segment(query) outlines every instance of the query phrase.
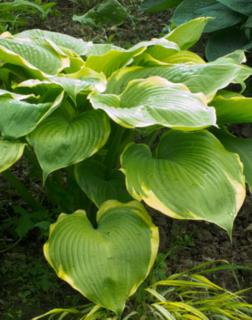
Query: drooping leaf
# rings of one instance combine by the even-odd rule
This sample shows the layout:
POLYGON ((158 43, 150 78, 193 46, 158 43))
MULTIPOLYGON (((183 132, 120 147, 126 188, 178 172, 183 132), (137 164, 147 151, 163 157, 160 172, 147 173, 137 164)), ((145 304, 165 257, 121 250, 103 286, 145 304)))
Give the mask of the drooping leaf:
POLYGON ((178 5, 182 0, 144 0, 141 6, 141 9, 146 12, 151 13, 153 13, 163 11, 167 9, 172 8, 178 5))
POLYGON ((98 4, 83 15, 73 15, 73 21, 77 21, 83 25, 89 25, 93 27, 102 26, 114 26, 122 24, 128 17, 128 12, 126 8, 120 2, 116 0, 104 0, 98 4))
POLYGON ((242 20, 242 16, 238 13, 231 10, 226 6, 220 3, 215 0, 185 0, 176 8, 172 18, 173 22, 177 25, 179 25, 194 18, 201 17, 211 17, 216 18, 209 22, 205 28, 205 32, 211 32, 226 28, 237 24, 242 20))
POLYGON ((28 137, 28 141, 33 147, 41 168, 43 169, 44 181, 48 175, 54 171, 80 162, 96 153, 106 142, 110 133, 110 126, 109 121, 106 115, 99 111, 89 111, 79 114, 70 114, 61 110, 58 111, 43 121, 28 137))
POLYGON ((215 125, 216 119, 214 109, 207 107, 207 103, 206 99, 203 95, 191 93, 185 85, 173 83, 161 77, 149 77, 151 78, 131 81, 124 91, 120 95, 92 93, 89 98, 93 108, 104 110, 108 115, 111 118, 120 125, 127 128, 144 127, 155 125, 159 125, 167 127, 175 128, 179 130, 192 130, 201 129, 208 126, 215 125))
POLYGON ((240 13, 248 16, 252 15, 252 1, 250 0, 216 0, 226 6, 232 10, 236 11, 240 13))
POLYGON ((177 27, 173 30, 165 37, 166 39, 174 42, 177 43, 181 50, 185 50, 191 47, 196 43, 197 43, 201 36, 208 22, 209 23, 212 19, 213 18, 205 17, 200 17, 193 19, 182 24, 177 27))
POLYGON ((114 170, 108 174, 107 169, 103 163, 96 161, 92 159, 88 159, 75 166, 75 177, 78 184, 82 190, 95 204, 98 208, 103 202, 113 199, 123 202, 128 202, 131 198, 126 190, 125 185, 125 179, 123 174, 118 170, 114 170))
POLYGON ((205 62, 201 57, 193 52, 185 50, 182 50, 164 59, 162 59, 162 62, 173 64, 191 64, 189 65, 196 64, 204 64, 205 62))
POLYGON ((222 58, 210 63, 194 64, 189 64, 187 63, 163 66, 151 67, 137 67, 135 66, 123 68, 112 75, 108 82, 107 92, 110 93, 119 94, 124 90, 128 83, 130 81, 134 79, 140 79, 152 76, 159 76, 176 83, 184 83, 193 93, 201 92, 210 98, 219 90, 225 88, 228 84, 243 80, 251 74, 251 70, 246 71, 248 74, 243 73, 243 67, 237 63, 235 63, 230 56, 229 58, 222 58), (242 75, 241 80, 239 77, 242 75))
POLYGON ((252 160, 251 162, 252 156, 252 139, 250 138, 239 138, 234 136, 230 134, 224 134, 223 132, 217 135, 221 142, 222 142, 226 149, 239 155, 244 166, 244 172, 246 180, 250 189, 251 192, 252 190, 252 160))
POLYGON ((223 93, 223 95, 217 95, 211 103, 215 108, 216 110, 218 123, 235 124, 235 123, 239 124, 244 123, 252 123, 252 98, 239 95, 232 95, 231 97, 223 93))
POLYGON ((35 43, 28 39, 8 38, 0 38, 0 60, 7 63, 23 67, 39 78, 43 77, 45 75, 42 73, 51 74, 56 74, 65 68, 69 66, 69 60, 67 56, 61 56, 49 46, 41 44, 35 43))
POLYGON ((30 29, 32 30, 27 30, 22 32, 15 35, 16 38, 26 38, 35 39, 50 40, 56 44, 58 46, 63 49, 65 49, 63 48, 69 49, 81 56, 85 56, 92 45, 93 45, 92 42, 86 42, 79 38, 77 38, 70 36, 69 35, 56 32, 49 31, 37 29, 30 29))
POLYGON ((44 245, 44 252, 47 260, 57 273, 58 277, 64 280, 86 297, 97 304, 102 306, 119 314, 124 308, 127 298, 132 295, 147 276, 153 264, 157 254, 158 244, 158 229, 153 225, 149 216, 142 205, 135 201, 125 204, 115 201, 107 201, 102 205, 97 214, 97 221, 98 227, 94 229, 87 217, 85 211, 79 210, 70 215, 61 214, 55 224, 51 226, 49 238, 48 242, 44 245))
POLYGON ((208 60, 211 61, 216 59, 222 56, 234 51, 238 49, 245 48, 246 44, 247 44, 248 40, 246 37, 244 32, 239 28, 234 27, 232 28, 228 28, 212 34, 209 38, 206 47, 206 55, 208 60), (232 34, 232 37, 230 37, 230 34, 232 34))
POLYGON ((70 96, 74 103, 78 95, 83 92, 88 93, 93 90, 100 92, 105 91, 106 87, 106 82, 107 82, 106 78, 102 73, 98 73, 88 68, 83 67, 80 71, 70 74, 61 74, 58 76, 52 76, 48 77, 44 80, 30 79, 18 84, 16 88, 32 88, 38 89, 43 87, 45 90, 50 88, 50 87, 54 89, 55 85, 64 90, 66 94, 70 96))
POLYGON ((23 154, 25 144, 23 143, 13 141, 3 140, 0 139, 0 172, 2 172, 6 170, 19 160, 23 154))
POLYGON ((214 223, 226 230, 231 236, 233 222, 244 200, 245 196, 244 176, 242 170, 242 165, 237 155, 227 151, 215 136, 206 131, 201 131, 193 133, 186 133, 175 131, 170 131, 163 136, 159 145, 156 151, 156 155, 152 155, 150 149, 145 145, 132 144, 128 146, 122 155, 121 160, 122 169, 126 177, 126 184, 129 192, 136 200, 142 200, 151 207, 171 217, 179 219, 204 220, 214 223))
POLYGON ((37 127, 40 122, 51 114, 54 110, 58 108, 61 103, 63 99, 63 93, 61 93, 54 102, 39 103, 29 102, 18 99, 5 96, 0 96, 0 109, 1 113, 0 122, 0 132, 2 136, 7 137, 18 138, 26 135, 33 131, 37 127))

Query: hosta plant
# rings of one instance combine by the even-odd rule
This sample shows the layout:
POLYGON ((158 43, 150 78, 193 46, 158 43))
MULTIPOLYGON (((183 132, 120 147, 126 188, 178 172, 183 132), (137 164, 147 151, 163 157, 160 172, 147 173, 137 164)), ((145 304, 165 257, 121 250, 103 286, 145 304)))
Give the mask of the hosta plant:
POLYGON ((252 70, 244 64, 246 59, 243 51, 237 51, 208 63, 196 54, 188 50, 200 37, 209 18, 198 18, 182 25, 164 37, 142 42, 126 49, 110 44, 96 44, 62 34, 39 30, 30 30, 14 35, 5 32, 0 38, 0 97, 2 110, 0 120, 0 170, 7 179, 6 171, 25 154, 29 162, 42 169, 43 184, 50 210, 63 212, 51 227, 48 240, 44 247, 45 257, 60 278, 64 280, 88 299, 118 315, 122 313, 127 299, 134 293, 150 272, 158 251, 158 232, 148 213, 148 206, 158 213, 175 219, 202 220, 213 223, 224 229, 231 238, 234 221, 245 197, 245 180, 252 187, 252 169, 248 156, 251 152, 251 140, 234 137, 228 130, 229 125, 252 122, 252 99, 230 90, 229 84, 235 84, 242 89, 252 70))

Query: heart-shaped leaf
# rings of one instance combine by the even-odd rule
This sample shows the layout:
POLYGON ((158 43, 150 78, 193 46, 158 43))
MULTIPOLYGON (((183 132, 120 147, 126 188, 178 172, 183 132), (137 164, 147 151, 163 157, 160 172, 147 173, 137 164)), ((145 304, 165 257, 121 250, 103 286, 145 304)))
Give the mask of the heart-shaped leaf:
POLYGON ((17 161, 21 158, 22 155, 24 150, 25 145, 26 144, 13 141, 4 140, 0 140, 0 172, 2 172, 6 170, 10 167, 17 161))
POLYGON ((47 260, 56 272, 58 277, 68 282, 71 286, 93 302, 117 313, 121 313, 124 308, 127 298, 133 294, 149 273, 154 262, 157 254, 159 239, 157 227, 154 226, 149 216, 142 205, 135 201, 125 204, 115 201, 107 201, 102 205, 97 214, 97 229, 93 227, 87 217, 85 211, 79 210, 69 215, 61 214, 55 224, 51 226, 50 231, 49 239, 44 248, 44 253, 47 260))
POLYGON ((233 222, 245 198, 245 184, 242 165, 237 155, 226 150, 216 137, 207 131, 200 131, 193 133, 188 133, 176 131, 170 131, 164 135, 156 151, 156 157, 152 156, 150 149, 147 145, 139 144, 132 144, 128 146, 122 155, 121 161, 123 170, 126 176, 126 183, 128 191, 135 199, 144 201, 150 206, 171 217, 179 219, 204 220, 217 224, 224 229, 231 235, 233 222))
POLYGON ((103 110, 116 122, 120 125, 128 128, 135 127, 145 127, 154 125, 158 125, 175 128, 179 130, 190 130, 201 129, 208 126, 215 125, 215 112, 213 108, 209 108, 206 103, 206 98, 202 95, 191 93, 187 87, 181 84, 176 84, 160 77, 149 77, 151 78, 131 81, 125 90, 120 95, 92 93, 89 97, 91 103, 94 108, 103 110))
POLYGON ((80 187, 86 194, 96 205, 98 207, 104 202, 111 199, 118 200, 122 202, 129 201, 131 198, 126 189, 125 184, 125 179, 123 174, 118 170, 113 170, 109 175, 106 171, 106 167, 100 162, 96 161, 92 159, 88 159, 75 166, 75 177, 77 182, 80 187))
POLYGON ((34 150, 44 174, 44 180, 53 171, 78 163, 91 156, 99 150, 106 142, 110 133, 110 125, 108 117, 103 112, 97 111, 87 111, 78 115, 66 113, 60 110, 44 120, 28 137, 28 142, 33 146, 34 150))

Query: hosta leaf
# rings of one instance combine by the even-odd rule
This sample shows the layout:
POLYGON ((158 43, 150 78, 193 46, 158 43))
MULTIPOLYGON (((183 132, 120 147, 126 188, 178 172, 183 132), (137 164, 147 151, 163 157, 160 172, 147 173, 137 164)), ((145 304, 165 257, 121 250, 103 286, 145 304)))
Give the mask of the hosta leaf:
POLYGON ((105 91, 106 87, 106 83, 107 81, 105 77, 102 73, 98 73, 88 68, 84 68, 79 71, 75 73, 69 74, 61 74, 58 76, 52 76, 48 77, 44 80, 30 79, 18 84, 17 88, 34 88, 38 89, 44 87, 45 90, 50 88, 50 87, 54 89, 55 85, 64 90, 71 98, 75 103, 77 95, 83 92, 87 93, 93 90, 100 92, 105 91))
POLYGON ((61 93, 54 102, 40 103, 35 103, 24 101, 9 97, 5 96, 0 96, 0 108, 1 112, 0 123, 0 129, 1 135, 7 137, 18 138, 26 135, 35 129, 39 123, 53 112, 61 103, 63 99, 63 93, 61 93))
POLYGON ((240 1, 234 0, 216 0, 226 6, 232 10, 236 11, 242 14, 249 16, 252 14, 252 1, 250 0, 238 0, 240 1))
POLYGON ((181 3, 176 9, 173 15, 172 19, 175 24, 179 25, 185 22, 194 18, 205 16, 206 17, 211 17, 216 18, 209 22, 206 27, 205 32, 211 32, 229 27, 235 25, 241 21, 242 17, 240 14, 231 10, 226 6, 223 5, 215 0, 186 0, 181 3))
POLYGON ((120 125, 128 128, 137 127, 145 127, 154 125, 158 125, 175 128, 181 130, 191 130, 200 129, 211 125, 215 125, 215 113, 213 108, 207 107, 206 99, 203 95, 191 93, 185 85, 172 83, 161 77, 149 77, 151 78, 130 81, 127 87, 120 95, 92 93, 89 97, 91 103, 94 108, 103 110, 116 122, 120 125))
POLYGON ((145 145, 132 144, 128 146, 122 155, 121 159, 122 169, 125 174, 127 188, 130 194, 136 199, 145 201, 150 206, 171 217, 179 219, 204 220, 217 224, 224 229, 231 235, 233 222, 245 198, 245 191, 244 180, 241 163, 237 155, 229 152, 223 147, 219 140, 207 131, 203 131, 192 133, 186 133, 175 131, 170 131, 162 137, 161 141, 156 151, 156 156, 152 156, 150 149, 145 145))
POLYGON ((239 155, 244 166, 244 172, 246 180, 250 189, 251 192, 252 190, 252 161, 251 163, 252 155, 252 139, 250 138, 244 139, 246 138, 239 138, 229 134, 228 134, 221 133, 217 135, 220 140, 226 148, 228 150, 235 153, 239 154, 239 155))
POLYGON ((123 202, 129 201, 131 198, 126 190, 125 185, 125 179, 123 174, 117 170, 113 170, 110 174, 106 170, 107 168, 100 162, 96 161, 92 159, 88 159, 75 166, 75 176, 76 180, 80 187, 85 193, 95 204, 98 208, 104 201, 114 199, 123 202))
POLYGON ((149 273, 157 254, 158 244, 158 229, 153 225, 149 216, 142 205, 135 201, 125 204, 115 201, 107 201, 102 205, 97 214, 97 223, 98 225, 96 229, 92 226, 87 217, 85 211, 79 210, 70 215, 61 214, 55 224, 51 226, 49 238, 43 249, 47 260, 57 273, 58 277, 68 282, 71 286, 93 302, 117 313, 121 313, 124 308, 127 298, 133 294, 149 273))
POLYGON ((2 172, 6 170, 14 164, 14 163, 20 159, 23 154, 23 153, 25 145, 26 144, 13 141, 4 140, 0 140, 0 172, 2 172))
POLYGON ((161 57, 165 57, 179 51, 179 47, 175 43, 163 38, 160 39, 155 39, 148 41, 143 41, 128 49, 121 48, 113 45, 105 44, 98 44, 94 45, 90 49, 87 54, 86 67, 93 69, 98 72, 102 72, 109 76, 114 71, 124 66, 128 63, 135 57, 139 55, 145 51, 157 58, 161 57))
POLYGON ((194 64, 204 64, 205 62, 201 57, 193 52, 185 50, 182 50, 170 56, 165 59, 162 59, 163 62, 173 64, 183 64, 187 63, 191 65, 194 64))
MULTIPOLYGON (((150 67, 127 67, 123 68, 119 71, 114 73, 109 80, 107 90, 108 93, 120 94, 125 88, 130 80, 146 78, 152 76, 159 76, 176 83, 184 83, 193 93, 202 92, 210 98, 219 90, 226 87, 229 83, 237 82, 238 78, 243 71, 242 66, 232 62, 231 58, 223 59, 221 61, 217 60, 210 63, 194 64, 190 64, 186 63, 173 65, 150 67)), ((242 79, 246 78, 249 74, 248 72, 242 79)))
POLYGON ((49 31, 37 29, 34 29, 30 30, 24 31, 14 36, 17 38, 24 38, 37 39, 48 40, 48 39, 55 43, 56 45, 63 49, 69 49, 77 54, 82 56, 86 55, 88 51, 92 46, 92 42, 86 42, 79 38, 76 38, 65 34, 49 31))
POLYGON ((48 175, 54 171, 80 162, 96 153, 106 142, 110 133, 110 126, 108 118, 104 113, 95 111, 88 111, 78 115, 74 115, 66 114, 60 110, 49 117, 38 126, 36 130, 31 133, 28 138, 28 142, 33 146, 34 150, 44 174, 44 181, 48 175))
POLYGON ((141 9, 146 12, 151 13, 153 13, 163 11, 167 9, 172 8, 178 5, 182 0, 144 0, 141 6, 141 9))
POLYGON ((207 17, 199 17, 186 22, 180 25, 173 30, 165 37, 166 39, 171 41, 177 43, 179 47, 183 50, 187 49, 193 46, 200 38, 208 22, 212 20, 211 18, 207 17))
POLYGON ((91 27, 104 26, 114 26, 122 24, 129 16, 127 9, 120 2, 116 0, 103 0, 83 15, 79 16, 80 15, 73 15, 73 21, 76 21, 84 25, 90 25, 91 27))
POLYGON ((252 123, 252 98, 239 95, 235 95, 230 97, 223 95, 225 96, 219 95, 215 97, 215 99, 210 103, 215 107, 217 115, 218 123, 227 123, 231 124, 240 123, 252 123))
POLYGON ((44 73, 51 74, 56 74, 65 68, 69 66, 69 59, 65 56, 61 56, 51 48, 45 45, 39 45, 36 43, 34 43, 28 39, 4 38, 0 38, 0 58, 3 62, 16 65, 21 66, 27 69, 35 75, 40 78, 44 76, 43 72, 44 73))
POLYGON ((243 30, 241 30, 239 26, 234 28, 228 28, 212 34, 209 38, 207 44, 206 49, 206 53, 207 59, 211 61, 222 56, 234 51, 238 49, 245 48, 246 44, 247 44, 248 40, 243 30), (232 34, 232 37, 230 37, 230 34, 232 34))

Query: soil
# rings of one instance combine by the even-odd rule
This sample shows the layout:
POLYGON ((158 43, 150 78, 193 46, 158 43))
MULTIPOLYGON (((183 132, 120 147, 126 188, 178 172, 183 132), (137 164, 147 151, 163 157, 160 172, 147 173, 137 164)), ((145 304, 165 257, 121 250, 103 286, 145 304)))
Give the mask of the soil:
MULTIPOLYGON (((23 239, 17 243, 14 234, 8 231, 8 223, 14 215, 13 207, 26 208, 26 205, 4 179, 0 176, 0 216, 5 228, 1 227, 4 232, 0 238, 0 248, 1 257, 0 272, 1 276, 0 311, 0 318, 4 320, 14 319, 19 320, 27 320, 52 308, 71 306, 83 303, 82 297, 58 279, 47 265, 43 258, 42 247, 45 238, 37 228, 33 230, 23 239), (3 252, 1 250, 7 245, 10 249, 3 252)), ((232 241, 231 243, 227 234, 215 225, 201 222, 175 221, 157 213, 153 213, 153 219, 160 228, 161 238, 160 252, 168 253, 167 262, 167 273, 172 273, 184 270, 202 262, 212 260, 225 260, 235 265, 246 266, 248 269, 240 269, 230 272, 217 272, 214 280, 227 289, 235 290, 252 286, 252 195, 248 194, 247 199, 235 222, 232 241)), ((139 41, 149 39, 160 35, 167 24, 169 16, 169 12, 151 16, 145 15, 136 9, 136 6, 131 6, 132 14, 132 19, 121 26, 116 28, 94 30, 89 27, 84 27, 71 21, 71 17, 76 12, 81 13, 81 8, 70 1, 61 1, 55 14, 38 26, 35 21, 32 27, 57 31, 96 42, 111 42, 126 47, 139 41)), ((27 180, 28 169, 26 162, 20 162, 11 170, 27 184, 28 188, 39 197, 43 197, 41 190, 41 185, 36 182, 27 180)), ((247 136, 251 134, 251 127, 246 126, 239 129, 247 136)), ((247 294, 247 300, 252 303, 252 294, 247 294)), ((196 50, 202 53, 202 45, 196 50)))

